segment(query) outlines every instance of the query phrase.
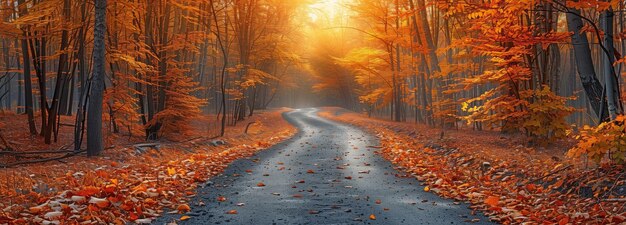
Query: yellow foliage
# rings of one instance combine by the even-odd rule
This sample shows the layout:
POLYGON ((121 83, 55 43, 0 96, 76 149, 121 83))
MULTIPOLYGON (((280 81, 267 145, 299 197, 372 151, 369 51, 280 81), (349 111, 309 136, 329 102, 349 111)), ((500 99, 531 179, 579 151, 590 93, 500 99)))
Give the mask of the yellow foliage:
POLYGON ((521 127, 523 127, 532 136, 552 139, 555 138, 564 138, 566 135, 566 131, 570 129, 570 126, 566 123, 565 118, 575 110, 571 107, 566 106, 565 101, 566 99, 553 93, 548 86, 544 86, 541 90, 534 90, 532 98, 534 101, 528 105, 528 113, 523 122, 521 127))
POLYGON ((497 89, 491 90, 476 98, 466 101, 462 103, 462 110, 470 114, 467 116, 463 117, 468 123, 477 122, 484 122, 488 125, 495 127, 499 127, 504 131, 515 131, 521 129, 525 130, 529 136, 543 140, 556 139, 565 137, 569 126, 564 119, 575 110, 571 107, 566 106, 566 98, 557 95, 552 92, 548 86, 543 86, 543 88, 536 90, 525 90, 521 92, 519 98, 508 95, 494 97, 497 89), (484 101, 483 105, 471 105, 480 101, 484 101))
POLYGON ((579 141, 576 146, 572 148, 567 152, 567 156, 573 158, 578 158, 584 156, 599 164, 606 156, 610 161, 622 164, 626 162, 626 128, 625 124, 626 120, 626 116, 620 115, 614 120, 609 122, 605 122, 596 127, 591 128, 587 126, 584 127, 579 136, 576 137, 579 141))

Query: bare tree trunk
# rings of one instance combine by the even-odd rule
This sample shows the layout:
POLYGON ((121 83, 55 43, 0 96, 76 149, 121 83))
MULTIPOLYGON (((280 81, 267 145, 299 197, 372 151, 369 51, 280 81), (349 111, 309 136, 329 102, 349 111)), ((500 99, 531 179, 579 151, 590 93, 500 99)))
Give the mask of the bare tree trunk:
MULTIPOLYGON (((17 109, 16 113, 20 114, 24 113, 23 96, 24 95, 22 83, 19 81, 24 79, 23 76, 24 78, 23 74, 18 74, 17 85, 18 90, 17 109)), ((17 69, 20 70, 21 68, 21 63, 17 54, 16 55, 17 69)), ((18 39, 15 39, 14 46, 17 48, 19 46, 18 41, 18 39)))
MULTIPOLYGON (((30 71, 30 63, 27 40, 26 41, 27 36, 26 38, 21 40, 22 44, 22 52, 24 68, 23 70, 25 97, 25 105, 24 103, 26 113, 28 117, 29 129, 31 135, 36 135, 37 133, 34 117, 33 106, 33 102, 32 85, 30 71)), ((24 33, 26 37, 26 32, 24 32, 24 33)))
MULTIPOLYGON (((62 51, 58 61, 57 76, 55 82, 55 87, 51 105, 49 109, 47 126, 44 130, 45 141, 46 145, 51 143, 52 134, 56 133, 55 130, 57 123, 57 118, 61 104, 61 100, 59 100, 65 96, 63 96, 64 88, 66 88, 66 81, 67 77, 65 73, 67 58, 67 53, 65 53, 65 50, 68 46, 68 31, 64 26, 64 30, 62 31, 61 44, 60 51, 62 51)), ((70 4, 69 0, 64 0, 63 21, 69 21, 69 16, 70 4)))
MULTIPOLYGON (((86 26, 81 26, 79 33, 78 61, 79 79, 79 104, 78 102, 76 117, 74 129, 74 150, 76 151, 80 150, 82 143, 84 131, 85 109, 84 105, 87 98, 87 91, 88 93, 87 84, 87 71, 85 59, 85 37, 87 32, 86 26)), ((82 21, 86 21, 86 2, 81 3, 81 17, 82 21)))
MULTIPOLYGON (((148 82, 145 86, 146 90, 145 99, 146 104, 145 109, 147 116, 147 122, 151 124, 155 113, 154 98, 154 88, 152 76, 150 73, 145 76, 147 82, 148 82)), ((145 44, 151 48, 154 48, 155 36, 153 29, 153 10, 154 5, 149 3, 146 10, 145 23, 145 44)), ((146 126, 145 132, 146 134, 146 139, 150 140, 155 139, 152 127, 155 125, 146 126)), ((146 59, 148 62, 149 55, 146 55, 146 59)))
MULTIPOLYGON (((439 63, 436 51, 437 50, 433 39, 427 17, 427 12, 425 2, 425 0, 417 0, 419 14, 420 16, 420 20, 422 24, 423 33, 428 50, 431 65, 431 69, 434 73, 440 71, 439 63)), ((414 8, 413 4, 413 0, 409 0, 412 9, 414 8)))
POLYGON ((603 29, 605 33, 604 38, 604 42, 605 48, 609 51, 608 54, 603 54, 604 78, 606 94, 608 112, 611 120, 615 119, 619 113, 621 115, 621 111, 619 107, 617 98, 619 94, 617 87, 618 87, 617 80, 614 74, 615 70, 613 66, 614 61, 614 53, 613 30, 613 17, 614 15, 612 9, 609 9, 601 14, 601 21, 603 29))
POLYGON ((91 92, 89 102, 89 112, 87 118, 88 131, 87 134, 87 152, 89 156, 99 155, 103 149, 102 124, 102 107, 104 86, 105 66, 105 45, 106 23, 106 0, 94 0, 95 4, 94 46, 93 55, 93 71, 91 92))
POLYGON ((217 43, 216 43, 219 47, 221 51, 223 59, 223 63, 221 73, 220 85, 221 97, 221 112, 218 113, 218 119, 221 113, 221 121, 220 136, 224 136, 225 132, 226 118, 226 81, 225 83, 226 75, 226 69, 228 65, 228 55, 227 44, 223 42, 228 40, 228 31, 226 18, 224 23, 225 29, 225 36, 226 36, 224 40, 222 40, 222 35, 220 29, 219 22, 218 24, 217 14, 213 0, 210 0, 211 13, 213 16, 213 22, 215 23, 216 29, 215 27, 216 33, 217 43))
MULTIPOLYGON (((0 96, 0 98, 4 97, 5 109, 9 110, 10 112, 11 108, 11 100, 12 102, 11 93, 11 89, 13 77, 15 76, 15 73, 11 72, 6 72, 5 74, 5 78, 6 80, 4 86, 5 86, 4 90, 0 96)), ((6 38, 5 40, 3 37, 2 44, 7 47, 3 48, 3 52, 5 59, 5 64, 8 69, 11 63, 10 54, 9 48, 11 39, 6 38)))
MULTIPOLYGON (((161 51, 159 54, 159 62, 158 66, 159 70, 159 80, 157 89, 158 91, 158 99, 156 107, 156 113, 160 112, 165 110, 166 104, 166 91, 168 88, 168 84, 166 80, 167 73, 168 67, 168 57, 166 49, 161 49, 161 51)), ((170 15, 171 15, 170 4, 166 2, 164 8, 164 13, 159 34, 160 35, 160 45, 164 47, 168 44, 169 27, 170 15)), ((161 121, 157 121, 152 129, 153 136, 154 140, 158 138, 158 133, 162 125, 161 121)))
MULTIPOLYGON (((28 117, 29 131, 31 135, 36 135, 37 132, 34 119, 33 104, 32 84, 30 66, 30 58, 28 48, 28 33, 25 29, 23 32, 25 38, 21 40, 22 50, 23 64, 24 68, 23 69, 24 86, 25 105, 24 103, 26 113, 28 117)), ((19 0, 17 4, 21 7, 20 11, 20 15, 25 15, 27 12, 27 7, 24 5, 25 1, 23 0, 19 0)))
MULTIPOLYGON (((36 38, 32 38, 29 43, 31 53, 33 62, 33 66, 36 72, 38 78, 39 94, 39 105, 41 117, 41 128, 40 135, 44 137, 47 130, 47 113, 48 109, 47 104, 47 96, 46 73, 46 61, 45 57, 46 53, 46 38, 42 36, 39 40, 36 38)), ((37 32, 34 32, 34 35, 37 36, 37 32)))
POLYGON ((566 14, 568 30, 573 33, 572 38, 572 43, 575 56, 578 73, 588 99, 596 115, 599 119, 599 122, 607 121, 609 119, 606 101, 603 97, 603 88, 598 79, 595 72, 588 40, 586 34, 581 34, 581 30, 583 26, 582 18, 579 16, 581 12, 577 9, 571 8, 569 10, 571 13, 566 14))

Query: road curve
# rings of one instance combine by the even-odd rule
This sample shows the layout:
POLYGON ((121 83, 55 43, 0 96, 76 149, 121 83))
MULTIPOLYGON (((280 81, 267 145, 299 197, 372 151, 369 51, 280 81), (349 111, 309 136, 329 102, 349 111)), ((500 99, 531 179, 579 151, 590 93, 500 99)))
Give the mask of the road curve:
MULTIPOLYGON (((374 153, 376 149, 370 147, 378 145, 375 137, 355 127, 328 120, 317 115, 318 109, 299 109, 283 114, 286 119, 299 128, 299 133, 292 138, 258 154, 252 158, 239 160, 231 164, 224 173, 211 179, 206 187, 198 189, 198 196, 191 202, 192 210, 188 215, 192 218, 177 224, 360 224, 462 224, 475 218, 481 221, 471 224, 488 224, 486 217, 472 215, 466 204, 455 204, 449 200, 442 199, 431 193, 425 192, 414 178, 406 178, 393 169, 391 164, 374 153), (222 202, 217 200, 219 196, 224 196, 227 200, 222 202), (236 210, 238 214, 226 214, 231 210, 236 210), (205 206, 194 206, 199 202, 203 202, 205 206), (373 221, 370 215, 376 216, 373 221), (265 186, 259 187, 262 182, 265 186)), ((153 224, 164 224, 180 218, 180 215, 165 215, 153 224)))

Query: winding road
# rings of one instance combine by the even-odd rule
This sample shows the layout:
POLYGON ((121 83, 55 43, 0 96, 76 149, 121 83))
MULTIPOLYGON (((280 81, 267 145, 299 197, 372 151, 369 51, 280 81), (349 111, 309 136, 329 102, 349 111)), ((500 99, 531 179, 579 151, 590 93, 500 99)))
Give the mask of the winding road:
MULTIPOLYGON (((490 224, 487 218, 481 215, 471 215, 471 211, 466 204, 455 204, 453 201, 442 199, 431 193, 423 191, 417 180, 406 176, 393 169, 390 163, 375 154, 377 142, 375 137, 355 127, 328 120, 317 115, 318 109, 299 109, 283 114, 286 119, 299 128, 299 133, 290 139, 261 152, 252 158, 239 160, 230 165, 224 173, 211 179, 206 186, 198 190, 198 196, 191 201, 192 211, 188 214, 191 218, 177 224, 254 224, 259 225, 286 224, 470 224, 490 224), (222 195, 227 199, 221 202, 216 199, 222 195), (227 214, 230 210, 236 210, 237 214, 227 214), (205 206, 194 206, 199 202, 203 202, 205 206)), ((153 224, 164 224, 180 218, 180 215, 165 215, 153 224)))

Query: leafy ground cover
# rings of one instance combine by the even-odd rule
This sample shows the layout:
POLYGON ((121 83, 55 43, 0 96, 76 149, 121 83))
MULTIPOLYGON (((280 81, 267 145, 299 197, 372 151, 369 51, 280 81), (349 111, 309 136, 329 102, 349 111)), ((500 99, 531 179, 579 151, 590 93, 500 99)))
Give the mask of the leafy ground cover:
MULTIPOLYGON (((170 141, 162 141, 159 148, 146 148, 144 152, 134 148, 136 139, 116 138, 109 142, 111 147, 107 149, 102 157, 90 158, 81 155, 54 161, 0 169, 0 224, 27 224, 31 223, 52 224, 81 224, 102 223, 125 224, 129 222, 142 223, 149 223, 156 217, 165 213, 182 213, 190 210, 188 199, 194 196, 196 187, 203 184, 208 178, 218 174, 232 161, 250 156, 260 150, 286 139, 295 133, 296 129, 283 119, 281 115, 286 109, 260 112, 247 120, 256 122, 249 126, 248 134, 243 133, 250 122, 243 122, 234 127, 229 127, 226 137, 215 139, 205 138, 206 130, 198 128, 189 134, 176 136, 170 141)), ((19 137, 13 132, 5 132, 15 145, 28 141, 28 137, 19 137)), ((14 156, 2 155, 1 162, 8 163, 16 161, 14 156)), ((22 150, 27 152, 36 149, 37 143, 32 143, 22 150)), ((10 122, 10 118, 3 117, 3 121, 10 122)), ((182 215, 181 220, 188 219, 182 215)))
POLYGON ((605 164, 600 166, 591 166, 579 159, 571 159, 564 156, 567 149, 573 145, 574 140, 567 140, 555 143, 548 147, 529 147, 523 137, 507 135, 490 131, 454 130, 443 130, 417 124, 393 122, 369 118, 363 115, 336 108, 327 108, 319 114, 328 118, 362 127, 374 133, 381 139, 378 154, 394 163, 398 169, 413 175, 425 185, 424 191, 430 191, 444 197, 471 203, 474 210, 484 212, 491 220, 505 224, 619 224, 624 222, 626 218, 624 192, 624 170, 622 166, 605 164))

